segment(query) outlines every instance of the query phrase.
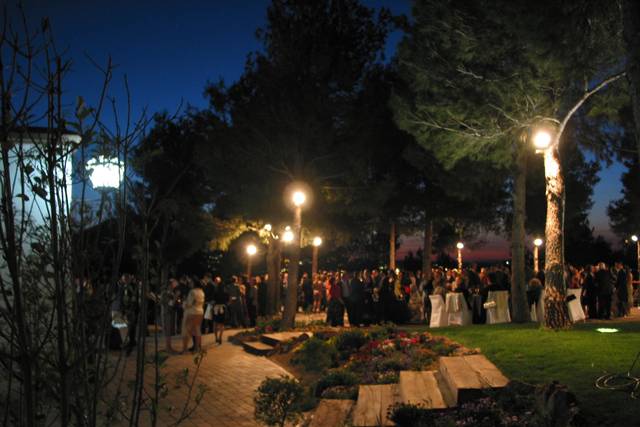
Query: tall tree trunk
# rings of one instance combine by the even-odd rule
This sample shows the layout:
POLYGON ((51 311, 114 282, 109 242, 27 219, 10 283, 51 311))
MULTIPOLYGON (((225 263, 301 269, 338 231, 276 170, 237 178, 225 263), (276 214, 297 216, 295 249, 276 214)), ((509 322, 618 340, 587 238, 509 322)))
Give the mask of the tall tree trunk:
POLYGON ((396 269, 396 222, 391 223, 390 231, 389 246, 390 244, 389 253, 389 269, 396 269))
POLYGON ((523 323, 529 321, 530 319, 526 294, 525 271, 525 223, 526 189, 527 151, 523 141, 517 141, 515 147, 514 187, 513 202, 513 213, 511 243, 512 266, 511 285, 511 297, 513 316, 514 323, 523 323))
POLYGON ((284 313, 282 321, 284 328, 293 328, 295 325, 295 317, 297 310, 298 284, 298 278, 300 254, 301 213, 301 208, 297 207, 295 211, 293 231, 294 233, 294 238, 292 242, 292 249, 289 266, 287 289, 284 313))
POLYGON ((423 248, 422 265, 422 271, 423 277, 427 280, 431 279, 432 270, 433 232, 433 220, 427 219, 425 224, 423 248))
POLYGON ((631 98, 635 125, 635 133, 638 159, 640 162, 640 3, 636 0, 623 0, 622 4, 623 12, 623 34, 627 51, 627 76, 629 83, 629 90, 631 98))
POLYGON ((566 292, 564 278, 564 244, 563 239, 565 194, 564 193, 564 180, 561 169, 558 148, 558 136, 553 146, 546 150, 544 155, 547 207, 545 233, 546 244, 545 257, 545 288, 544 292, 545 326, 554 329, 564 328, 570 325, 565 298, 566 292))

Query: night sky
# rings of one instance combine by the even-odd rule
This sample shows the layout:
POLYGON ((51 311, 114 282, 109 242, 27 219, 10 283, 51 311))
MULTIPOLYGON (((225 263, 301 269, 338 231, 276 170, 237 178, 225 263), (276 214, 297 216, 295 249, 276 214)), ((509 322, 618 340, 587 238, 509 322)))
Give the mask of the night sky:
MULTIPOLYGON (((230 83, 236 80, 242 72, 247 53, 261 48, 254 35, 257 28, 264 25, 268 0, 186 1, 57 0, 25 0, 24 4, 28 18, 33 24, 46 15, 50 18, 59 48, 68 48, 68 57, 73 59, 73 73, 68 77, 66 90, 70 107, 77 96, 82 96, 90 103, 96 101, 101 81, 101 75, 86 58, 85 53, 103 65, 110 54, 118 67, 111 92, 123 105, 125 100, 122 79, 126 72, 132 95, 132 106, 138 114, 145 106, 151 114, 164 110, 174 114, 180 104, 204 107, 203 89, 208 81, 216 81, 221 78, 230 83)), ((618 198, 621 190, 620 176, 624 169, 622 165, 616 163, 600 173, 601 181, 595 188, 595 204, 589 219, 598 233, 612 241, 616 240, 609 230, 606 208, 610 200, 618 198)), ((485 259, 506 258, 508 251, 506 242, 490 238, 487 246, 470 254, 470 258, 485 259)), ((397 14, 410 12, 410 0, 371 0, 364 3, 372 7, 386 6, 397 14)), ((388 41, 387 56, 392 56, 401 35, 394 32, 388 41)), ((403 249, 415 249, 420 243, 411 240, 403 249)))

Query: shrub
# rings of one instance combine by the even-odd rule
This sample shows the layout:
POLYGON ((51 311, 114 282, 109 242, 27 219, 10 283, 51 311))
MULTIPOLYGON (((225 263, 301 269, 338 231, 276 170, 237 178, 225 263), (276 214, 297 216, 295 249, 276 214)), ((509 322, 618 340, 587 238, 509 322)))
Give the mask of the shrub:
POLYGON ((321 397, 325 399, 343 399, 356 400, 358 396, 358 388, 357 384, 352 386, 339 386, 331 387, 326 389, 322 392, 321 397))
POLYGON ((411 361, 409 357, 403 353, 395 352, 376 361, 375 366, 375 370, 379 372, 396 371, 409 370, 411 361))
POLYGON ((342 369, 337 370, 333 370, 329 372, 317 382, 316 387, 316 396, 321 396, 324 391, 329 388, 339 386, 354 386, 359 383, 359 379, 357 375, 352 372, 342 369))
POLYGON ((280 330, 281 326, 281 318, 272 318, 274 319, 269 319, 258 322, 255 328, 256 333, 260 334, 276 332, 280 330))
POLYGON ((435 425, 436 416, 433 415, 433 411, 430 411, 421 406, 413 404, 398 403, 389 408, 389 419, 395 423, 399 427, 426 427, 435 425))
POLYGON ((337 353, 335 349, 330 343, 320 340, 314 336, 299 346, 291 360, 292 363, 302 365, 305 371, 316 372, 321 372, 332 366, 337 357, 337 353))
POLYGON ((399 381, 399 373, 397 372, 385 372, 378 375, 377 376, 375 382, 377 384, 391 384, 398 383, 399 381))
POLYGON ((397 328, 395 324, 387 322, 388 323, 382 323, 381 325, 372 327, 369 332, 369 336, 374 340, 385 339, 396 334, 397 332, 397 328))
POLYGON ((437 356, 431 350, 423 348, 413 347, 407 352, 410 358, 410 366, 411 370, 424 370, 428 368, 434 364, 437 360, 437 356))
POLYGON ((347 359, 349 355, 359 349, 369 341, 363 332, 359 330, 355 330, 353 331, 347 331, 337 335, 334 339, 335 346, 339 353, 342 360, 347 359))
POLYGON ((294 423, 298 420, 300 416, 304 389, 295 379, 284 376, 277 378, 268 378, 263 381, 257 390, 254 398, 255 410, 255 419, 269 426, 279 426, 283 427, 287 421, 294 423))

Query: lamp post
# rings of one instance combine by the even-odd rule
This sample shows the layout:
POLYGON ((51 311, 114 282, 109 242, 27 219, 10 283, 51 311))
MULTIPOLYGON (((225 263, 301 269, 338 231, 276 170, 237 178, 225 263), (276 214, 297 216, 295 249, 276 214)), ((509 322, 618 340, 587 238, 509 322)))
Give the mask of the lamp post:
MULTIPOLYGON (((293 328, 295 324, 295 316, 297 309, 297 293, 298 277, 300 254, 300 239, 302 223, 301 220, 302 208, 307 199, 307 195, 300 189, 294 189, 291 193, 291 200, 294 210, 294 219, 291 242, 293 246, 289 265, 287 291, 287 295, 285 303, 285 309, 283 315, 283 326, 293 328)), ((283 235, 283 238, 288 238, 288 236, 283 235)))
POLYGON ((640 276, 640 240, 638 236, 636 235, 632 235, 631 238, 632 241, 636 243, 637 255, 637 268, 640 276))
POLYGON ((257 253, 257 248, 254 244, 250 244, 246 247, 247 259, 247 279, 250 280, 251 276, 252 260, 253 256, 257 253))
POLYGON ((462 271, 463 260, 462 259, 462 249, 464 248, 464 244, 462 242, 458 242, 456 245, 457 249, 457 255, 458 267, 459 271, 462 271))
POLYGON ((322 242, 322 238, 318 236, 317 236, 313 238, 312 246, 313 244, 312 257, 312 278, 317 274, 318 268, 318 255, 319 247, 321 246, 322 242))
POLYGON ((539 247, 543 244, 543 240, 537 237, 534 241, 534 272, 537 273, 539 272, 539 247))

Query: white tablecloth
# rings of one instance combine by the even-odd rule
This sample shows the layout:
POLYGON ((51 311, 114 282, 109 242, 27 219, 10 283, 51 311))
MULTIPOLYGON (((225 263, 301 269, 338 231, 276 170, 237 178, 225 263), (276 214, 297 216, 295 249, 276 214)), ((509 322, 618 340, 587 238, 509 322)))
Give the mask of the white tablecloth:
POLYGON ((434 328, 439 327, 448 326, 448 318, 447 313, 445 309, 445 303, 441 295, 430 295, 429 298, 432 306, 430 321, 430 327, 434 328))
POLYGON ((586 318, 580 299, 581 295, 581 289, 567 289, 567 295, 574 295, 576 298, 572 300, 567 303, 570 318, 574 322, 580 321, 584 321, 586 318))
POLYGON ((448 323, 451 325, 458 325, 462 326, 471 324, 471 313, 468 307, 465 299, 463 293, 448 293, 446 296, 446 303, 445 305, 447 309, 448 319, 448 323))
POLYGON ((509 296, 507 291, 490 291, 488 294, 487 302, 495 301, 495 307, 489 308, 487 310, 487 324, 506 323, 512 322, 511 321, 508 302, 509 296))

